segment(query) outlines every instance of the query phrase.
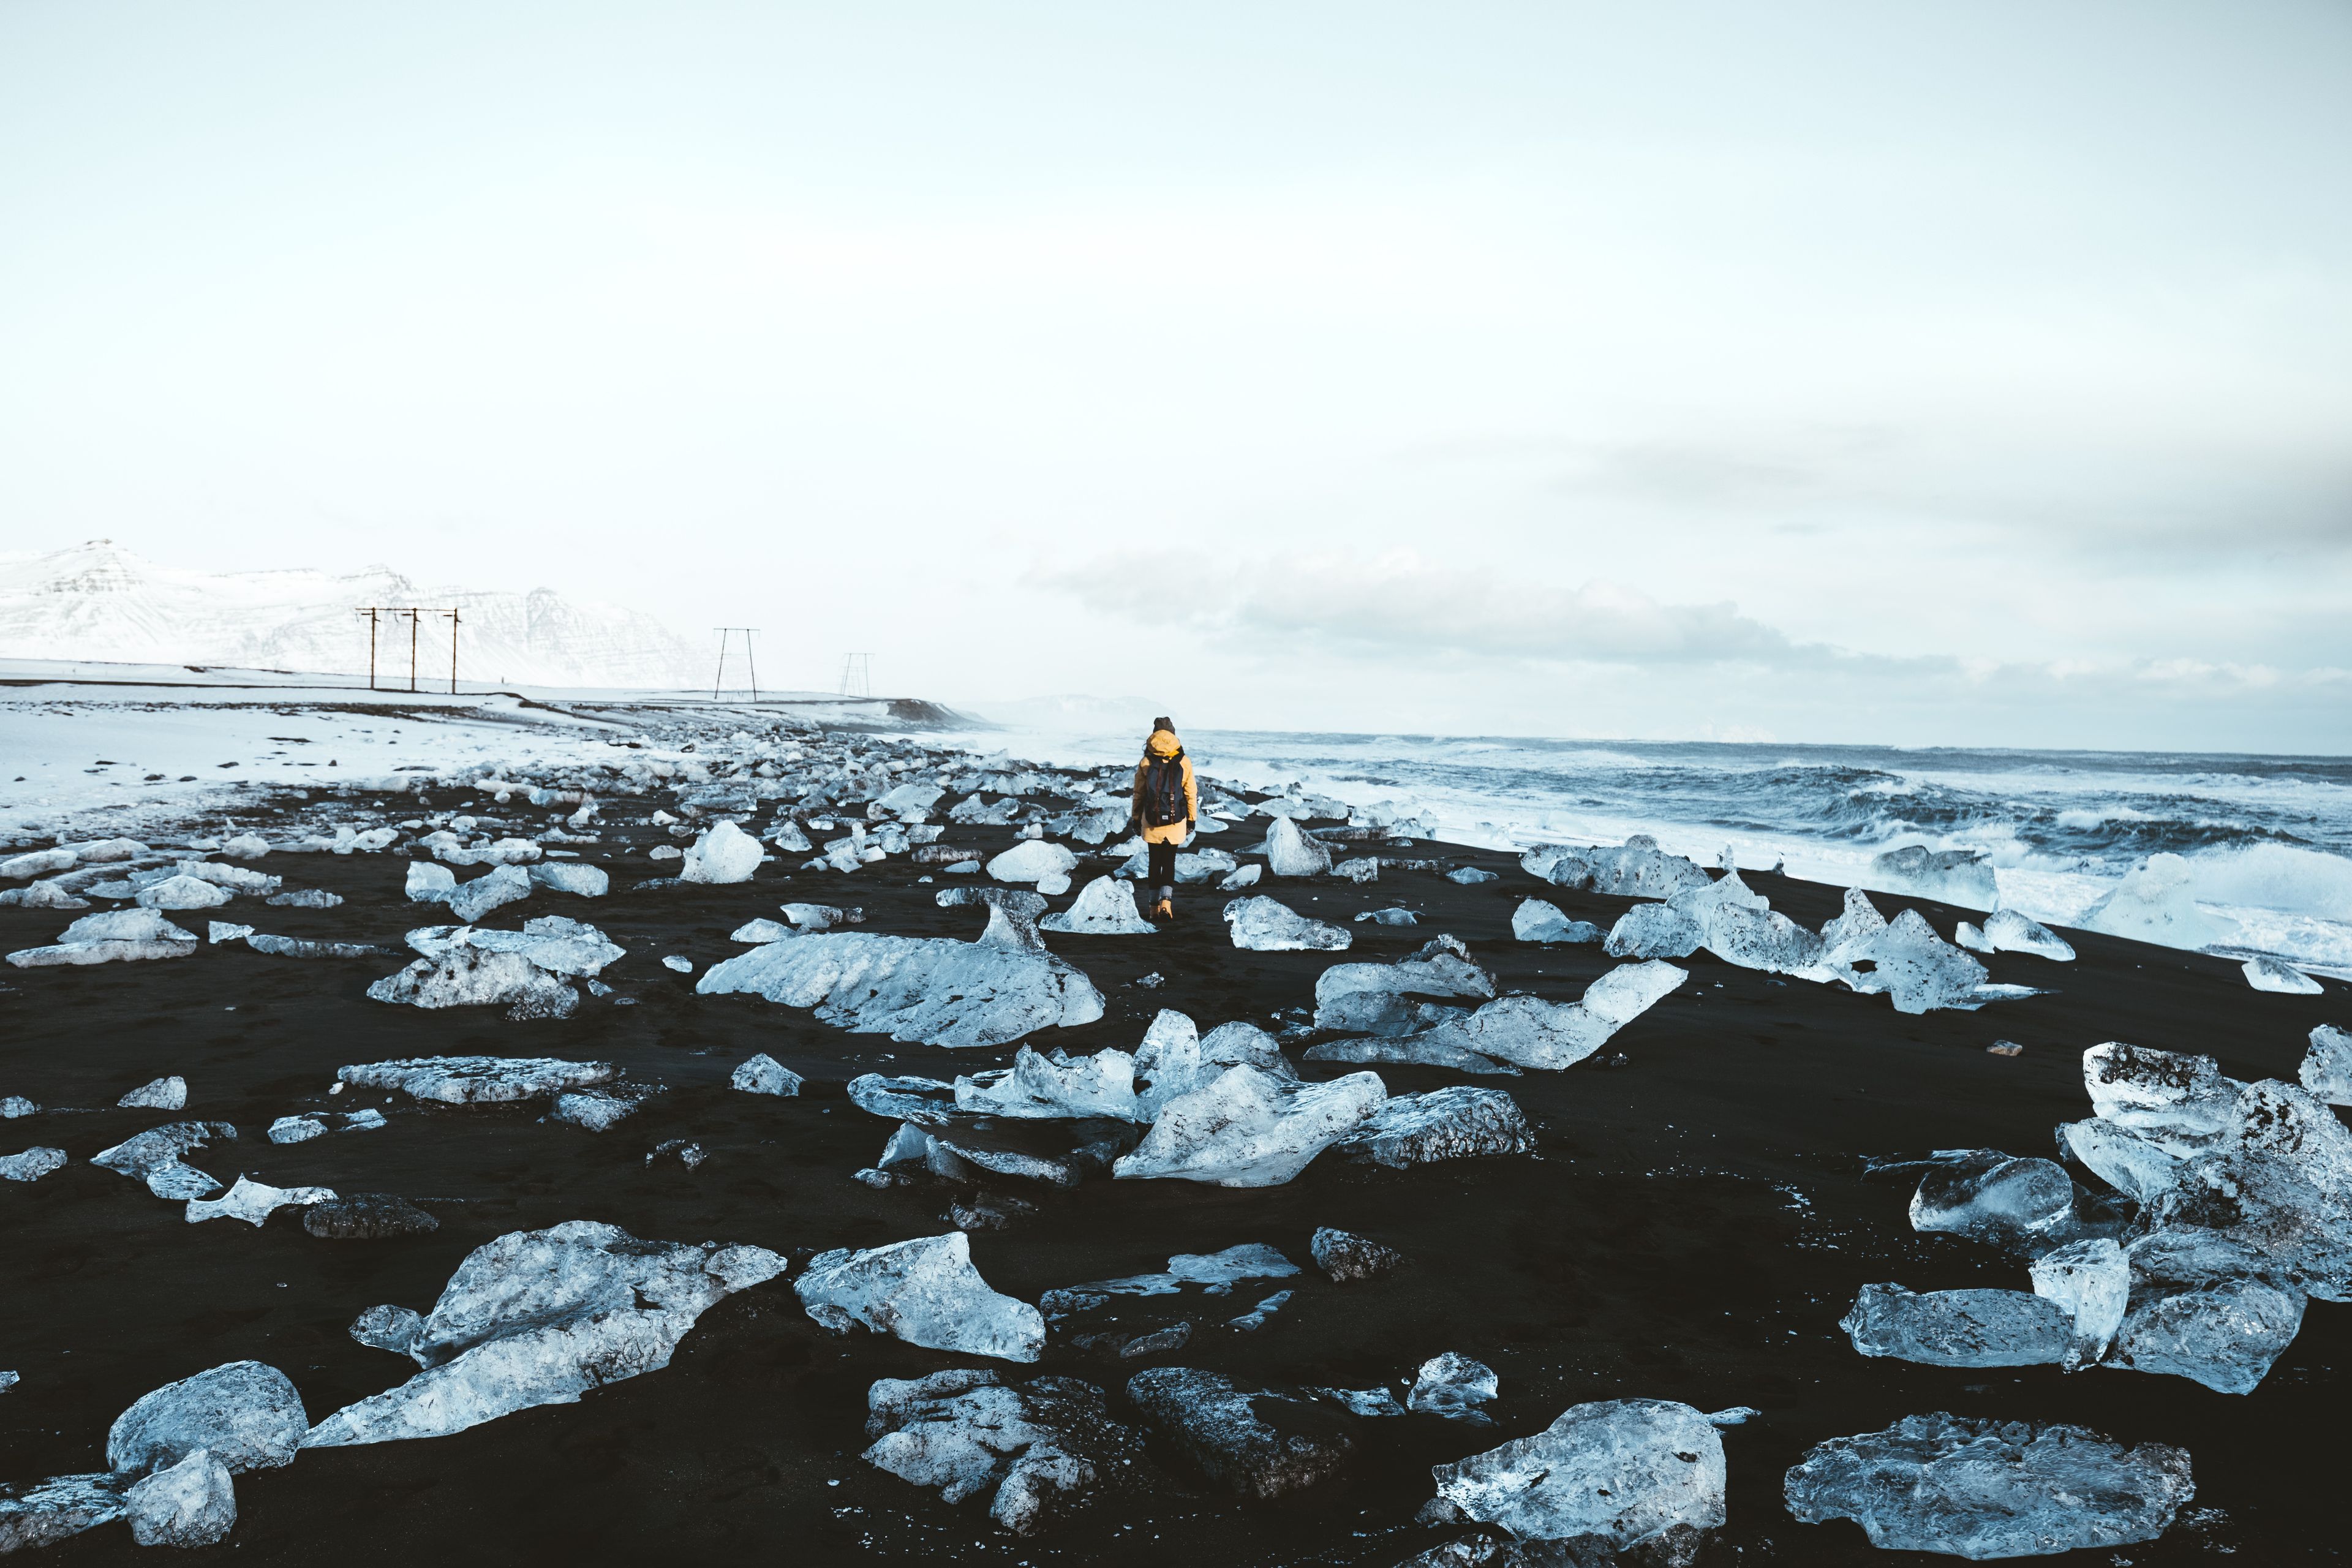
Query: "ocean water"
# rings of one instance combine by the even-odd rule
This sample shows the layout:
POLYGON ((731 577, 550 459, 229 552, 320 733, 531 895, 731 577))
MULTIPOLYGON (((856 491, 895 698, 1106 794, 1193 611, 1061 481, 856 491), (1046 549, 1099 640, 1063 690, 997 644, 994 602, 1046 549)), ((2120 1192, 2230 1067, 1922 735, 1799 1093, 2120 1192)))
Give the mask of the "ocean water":
MULTIPOLYGON (((1250 788, 1278 789, 1292 781, 1359 806, 1383 802, 1435 817, 1441 839, 1504 848, 1543 843, 1615 843, 1638 831, 1708 865, 1728 847, 1739 865, 1838 885, 1870 887, 1872 857, 1908 844, 1982 851, 1993 864, 2001 902, 2051 924, 2069 925, 2151 854, 2176 853, 2189 862, 2196 900, 2227 935, 2212 951, 2269 953, 2316 971, 2352 979, 2352 758, 1615 742, 1206 731, 1186 732, 1188 748, 1205 773, 1250 788)), ((1025 731, 991 742, 1043 761, 1090 764, 1129 761, 1139 749, 1135 736, 1025 731)))

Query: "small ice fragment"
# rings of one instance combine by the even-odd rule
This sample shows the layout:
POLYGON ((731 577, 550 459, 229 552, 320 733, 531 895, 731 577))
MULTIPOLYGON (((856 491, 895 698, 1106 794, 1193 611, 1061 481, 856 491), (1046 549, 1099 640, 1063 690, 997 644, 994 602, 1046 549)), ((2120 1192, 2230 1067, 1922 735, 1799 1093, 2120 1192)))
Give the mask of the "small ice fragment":
POLYGON ((2284 962, 2266 956, 2257 956, 2244 961, 2242 970, 2252 988, 2263 992, 2289 994, 2321 994, 2324 988, 2308 975, 2284 962))
POLYGON ((184 1108, 187 1100, 187 1088, 184 1078, 174 1075, 158 1078, 122 1095, 116 1102, 118 1108, 175 1110, 184 1108))
POLYGON ((730 1087, 741 1091, 780 1097, 792 1097, 799 1095, 803 1081, 801 1076, 785 1068, 762 1052, 738 1065, 730 1076, 730 1087))

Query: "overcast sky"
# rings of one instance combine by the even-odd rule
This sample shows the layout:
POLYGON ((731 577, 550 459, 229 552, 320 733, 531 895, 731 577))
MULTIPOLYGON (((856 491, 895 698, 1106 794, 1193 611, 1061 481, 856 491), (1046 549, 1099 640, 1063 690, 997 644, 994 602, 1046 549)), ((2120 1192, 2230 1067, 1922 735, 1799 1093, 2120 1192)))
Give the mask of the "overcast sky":
POLYGON ((358 567, 631 604, 698 639, 719 623, 761 625, 762 675, 827 683, 847 648, 874 649, 877 686, 974 704, 1070 691, 1150 700, 1199 727, 2352 751, 2352 16, 2343 0, 1777 4, 1113 5, 18 3, 0 17, 0 548, 44 549, 101 534, 180 565, 358 567))

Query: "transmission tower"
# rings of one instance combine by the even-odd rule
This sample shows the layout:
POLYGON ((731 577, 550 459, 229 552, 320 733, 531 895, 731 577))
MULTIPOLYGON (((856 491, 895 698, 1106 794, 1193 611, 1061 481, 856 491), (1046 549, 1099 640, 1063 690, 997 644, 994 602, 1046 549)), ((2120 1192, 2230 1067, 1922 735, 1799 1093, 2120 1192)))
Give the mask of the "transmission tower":
POLYGON ((845 698, 871 698, 870 662, 873 656, 870 652, 853 652, 845 655, 841 679, 839 695, 845 698))
POLYGON ((721 636, 717 671, 714 676, 713 700, 719 700, 727 658, 728 648, 731 636, 739 634, 744 637, 744 656, 750 685, 750 700, 756 704, 758 700, 755 663, 752 647, 752 638, 759 627, 714 627, 721 636))

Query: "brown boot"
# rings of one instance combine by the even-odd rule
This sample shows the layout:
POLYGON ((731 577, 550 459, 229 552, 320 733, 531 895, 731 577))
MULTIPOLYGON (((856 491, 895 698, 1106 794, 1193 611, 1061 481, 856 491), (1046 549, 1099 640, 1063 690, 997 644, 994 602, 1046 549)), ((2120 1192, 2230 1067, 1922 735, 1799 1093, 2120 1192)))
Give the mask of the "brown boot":
POLYGON ((1156 904, 1151 918, 1157 921, 1172 921, 1173 918, 1172 900, 1163 897, 1156 904))

